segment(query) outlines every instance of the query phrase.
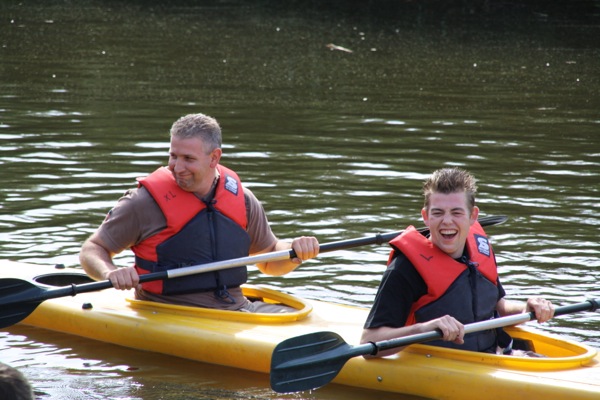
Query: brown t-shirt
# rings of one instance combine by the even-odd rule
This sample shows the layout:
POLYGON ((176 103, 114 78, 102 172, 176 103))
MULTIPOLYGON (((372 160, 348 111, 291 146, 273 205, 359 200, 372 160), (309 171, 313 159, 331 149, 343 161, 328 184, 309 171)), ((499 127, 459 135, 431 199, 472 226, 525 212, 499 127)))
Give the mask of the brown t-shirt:
MULTIPOLYGON (((124 196, 120 198, 115 206, 109 213, 97 231, 98 236, 111 252, 117 254, 135 245, 166 228, 166 220, 160 208, 146 189, 142 187, 127 191, 124 196)), ((270 250, 277 240, 271 229, 262 205, 249 189, 244 188, 245 201, 248 219, 247 231, 251 240, 250 247, 250 255, 270 250)), ((136 297, 145 300, 222 309, 236 310, 244 307, 247 301, 243 295, 240 288, 231 288, 229 293, 235 302, 229 303, 216 299, 212 292, 208 292, 165 296, 147 292, 140 289, 136 289, 136 297)))

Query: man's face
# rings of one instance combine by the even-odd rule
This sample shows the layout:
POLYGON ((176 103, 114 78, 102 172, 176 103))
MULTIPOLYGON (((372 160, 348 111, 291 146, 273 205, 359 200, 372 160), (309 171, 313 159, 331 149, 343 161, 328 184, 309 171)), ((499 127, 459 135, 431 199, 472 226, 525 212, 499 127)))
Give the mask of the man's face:
POLYGON ((477 219, 479 209, 475 206, 470 214, 467 202, 467 197, 465 192, 458 192, 449 194, 433 193, 430 197, 429 210, 422 209, 422 215, 425 223, 429 228, 431 233, 430 240, 439 248, 453 258, 460 258, 463 252, 470 227, 477 219))
POLYGON ((170 145, 169 160, 168 167, 171 171, 178 185, 185 191, 197 193, 202 196, 210 189, 215 177, 215 169, 221 156, 221 149, 216 149, 209 153, 206 152, 205 146, 201 139, 195 138, 189 138, 183 139, 172 136, 170 145))

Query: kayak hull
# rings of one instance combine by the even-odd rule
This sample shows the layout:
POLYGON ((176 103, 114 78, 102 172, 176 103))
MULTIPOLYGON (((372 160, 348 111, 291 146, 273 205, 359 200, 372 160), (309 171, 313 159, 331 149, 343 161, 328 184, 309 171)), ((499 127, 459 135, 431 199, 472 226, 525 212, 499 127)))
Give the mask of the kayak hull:
MULTIPOLYGON (((134 300, 130 291, 104 290, 43 301, 22 323, 24 324, 147 351, 269 374, 271 355, 276 345, 285 339, 319 331, 337 332, 350 345, 357 345, 369 309, 323 302, 302 300, 268 288, 246 285, 243 292, 249 297, 292 305, 298 311, 287 314, 255 314, 167 305, 134 300)), ((478 399, 491 394, 494 399, 600 399, 600 357, 594 348, 527 328, 507 328, 512 336, 533 343, 536 352, 548 356, 544 358, 530 358, 493 355, 414 344, 396 355, 379 359, 366 360, 360 356, 350 359, 332 382, 380 391, 409 394, 434 399, 478 399)), ((0 261, 0 277, 18 278, 35 282, 38 286, 51 288, 67 281, 85 279, 81 269, 56 269, 46 266, 0 261)))

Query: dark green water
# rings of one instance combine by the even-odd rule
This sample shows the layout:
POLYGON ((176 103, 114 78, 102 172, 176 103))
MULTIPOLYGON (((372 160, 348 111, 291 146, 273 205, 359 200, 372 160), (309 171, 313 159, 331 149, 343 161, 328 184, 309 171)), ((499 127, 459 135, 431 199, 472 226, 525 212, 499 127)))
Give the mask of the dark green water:
MULTIPOLYGON (((475 1, 439 2, 368 1, 359 3, 231 1, 191 2, 42 1, 2 2, 0 11, 0 258, 33 263, 77 266, 79 246, 90 235, 119 196, 141 177, 167 161, 169 125, 181 115, 201 111, 221 121, 225 143, 223 163, 236 170, 264 204, 275 232, 282 238, 314 233, 323 243, 402 229, 411 224, 420 226, 421 182, 435 168, 458 165, 469 169, 480 179, 479 205, 485 215, 509 215, 508 223, 488 229, 497 251, 502 279, 510 298, 523 299, 540 293, 561 305, 599 296, 600 130, 600 4, 596 1, 507 3, 475 1), (352 53, 326 48, 329 43, 351 49, 352 53)), ((40 398, 189 399, 261 398, 327 399, 370 398, 366 393, 331 386, 312 393, 283 397, 268 390, 268 377, 137 352, 18 326, 0 334, 1 360, 17 366, 30 378, 40 398)), ((370 306, 389 251, 383 245, 325 254, 284 278, 269 278, 253 272, 251 282, 267 284, 303 297, 370 306)), ((600 347, 600 316, 587 313, 556 319, 540 328, 600 347)), ((117 258, 125 266, 133 260, 130 253, 117 258)))

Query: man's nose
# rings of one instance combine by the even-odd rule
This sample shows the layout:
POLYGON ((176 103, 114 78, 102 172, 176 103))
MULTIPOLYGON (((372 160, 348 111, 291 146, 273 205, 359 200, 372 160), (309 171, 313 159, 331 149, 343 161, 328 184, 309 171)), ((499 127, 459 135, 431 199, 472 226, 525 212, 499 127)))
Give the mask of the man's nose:
POLYGON ((171 161, 171 167, 174 172, 178 172, 183 170, 183 163, 179 160, 176 159, 171 161))

